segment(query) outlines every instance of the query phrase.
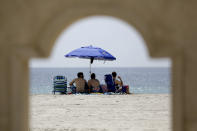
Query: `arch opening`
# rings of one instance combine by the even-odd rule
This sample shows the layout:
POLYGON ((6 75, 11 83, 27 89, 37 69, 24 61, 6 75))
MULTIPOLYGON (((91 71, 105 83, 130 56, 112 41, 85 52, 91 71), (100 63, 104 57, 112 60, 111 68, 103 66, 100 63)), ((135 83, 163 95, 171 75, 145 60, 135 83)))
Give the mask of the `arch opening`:
MULTIPOLYGON (((149 94, 149 96, 142 96, 144 97, 143 101, 141 98, 142 103, 146 103, 145 108, 149 108, 148 104, 145 100, 145 98, 151 100, 155 104, 157 103, 156 98, 160 99, 165 98, 164 103, 165 113, 169 114, 169 95, 166 94, 170 93, 170 60, 164 59, 153 60, 148 56, 148 52, 146 48, 145 43, 143 39, 137 31, 131 26, 125 22, 116 18, 112 17, 102 16, 96 16, 94 17, 90 17, 80 20, 76 22, 66 29, 56 41, 56 43, 54 47, 50 58, 44 60, 39 59, 35 59, 30 62, 31 74, 30 78, 31 86, 31 93, 34 94, 47 94, 51 93, 51 78, 56 75, 62 74, 67 76, 69 82, 75 77, 77 72, 83 71, 87 80, 88 78, 88 71, 89 61, 81 59, 69 59, 64 57, 65 54, 74 49, 84 46, 93 45, 105 49, 114 55, 117 59, 116 61, 108 62, 104 63, 100 61, 94 61, 92 71, 96 73, 99 80, 104 83, 103 75, 115 71, 121 76, 125 84, 130 85, 130 91, 135 94, 149 94), (151 96, 150 94, 165 94, 165 95, 155 95, 151 96), (49 77, 44 77, 47 75, 49 77), (42 75, 39 74, 42 72, 42 75), (150 98, 154 97, 155 99, 150 98), (37 91, 35 90, 40 89, 37 91)), ((169 130, 170 118, 165 116, 158 124, 165 123, 165 129, 169 130)), ((144 122, 145 129, 149 129, 152 127, 146 126, 146 122, 152 120, 144 118, 145 120, 141 122, 144 122)), ((135 123, 136 125, 135 129, 139 130, 140 129, 140 120, 139 123, 135 123)), ((66 124, 64 128, 68 128, 70 126, 66 124)), ((130 127, 134 129, 131 124, 126 128, 130 127)), ((152 125, 156 124, 156 120, 153 122, 152 125)), ((126 99, 120 98, 122 102, 126 99)), ((137 101, 138 97, 133 97, 137 101)), ((145 117, 141 116, 137 119, 139 119, 145 117)), ((152 116, 152 119, 158 119, 159 118, 155 118, 152 116)), ((161 108, 156 106, 155 108, 157 109, 161 108)), ((61 121, 63 119, 65 118, 60 117, 61 121)), ((98 120, 94 118, 90 117, 91 119, 98 120)), ((149 111, 149 115, 153 115, 149 111)), ((47 118, 43 117, 39 120, 47 118)), ((76 117, 73 114, 72 118, 76 117)), ((35 102, 33 97, 33 104, 35 102)), ((80 98, 84 100, 86 98, 80 98)), ((126 119, 126 117, 120 116, 122 117, 126 119)), ((103 127, 104 130, 107 127, 103 127)), ((73 111, 76 113, 77 110, 73 111)), ((126 107, 126 109, 130 107, 126 107)), ((35 125, 37 124, 35 121, 35 125)), ((152 128, 156 128, 156 126, 152 128)), ((158 113, 162 112, 155 112, 158 113)), ((112 115, 116 116, 115 114, 112 115)))

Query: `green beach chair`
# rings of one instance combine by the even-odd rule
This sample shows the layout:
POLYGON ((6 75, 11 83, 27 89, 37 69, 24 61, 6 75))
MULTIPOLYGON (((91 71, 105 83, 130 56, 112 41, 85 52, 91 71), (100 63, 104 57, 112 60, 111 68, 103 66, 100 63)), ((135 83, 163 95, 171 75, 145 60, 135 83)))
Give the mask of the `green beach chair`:
POLYGON ((55 76, 53 79, 53 91, 52 91, 54 95, 56 93, 54 92, 59 92, 63 94, 66 94, 67 90, 67 78, 66 80, 65 76, 55 76))

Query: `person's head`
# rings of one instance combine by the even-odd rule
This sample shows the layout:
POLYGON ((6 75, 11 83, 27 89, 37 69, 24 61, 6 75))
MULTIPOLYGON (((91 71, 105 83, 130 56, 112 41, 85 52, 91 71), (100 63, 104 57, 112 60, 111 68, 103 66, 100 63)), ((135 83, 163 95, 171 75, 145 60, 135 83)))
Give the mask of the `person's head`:
POLYGON ((77 76, 79 77, 77 78, 83 78, 84 76, 83 77, 83 72, 78 72, 77 76))
POLYGON ((92 73, 91 75, 91 79, 95 79, 96 75, 95 77, 95 73, 92 73))
POLYGON ((114 77, 114 79, 117 75, 117 73, 116 72, 112 72, 112 77, 114 77))

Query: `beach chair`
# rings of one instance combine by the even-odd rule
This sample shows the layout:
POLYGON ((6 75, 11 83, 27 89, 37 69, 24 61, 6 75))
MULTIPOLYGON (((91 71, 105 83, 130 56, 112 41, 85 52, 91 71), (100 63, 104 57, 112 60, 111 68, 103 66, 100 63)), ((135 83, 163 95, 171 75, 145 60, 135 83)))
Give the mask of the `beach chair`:
POLYGON ((52 91, 54 95, 56 93, 54 92, 59 92, 63 94, 66 94, 67 90, 67 78, 66 80, 65 76, 55 76, 53 79, 53 91, 52 91))
POLYGON ((104 77, 104 79, 108 89, 108 92, 116 92, 115 83, 113 80, 112 75, 110 74, 106 74, 104 77))

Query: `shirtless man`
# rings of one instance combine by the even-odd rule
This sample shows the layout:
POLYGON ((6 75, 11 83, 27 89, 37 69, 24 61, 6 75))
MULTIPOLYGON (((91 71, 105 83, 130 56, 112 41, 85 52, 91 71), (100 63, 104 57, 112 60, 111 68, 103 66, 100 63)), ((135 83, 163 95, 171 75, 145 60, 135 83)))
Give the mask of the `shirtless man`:
POLYGON ((72 87, 73 93, 84 93, 85 92, 85 88, 86 80, 85 80, 82 72, 80 72, 76 75, 79 77, 74 79, 68 84, 72 87), (76 89, 76 90, 73 88, 74 86, 76 89), (73 85, 74 83, 75 85, 76 86, 73 85))
POLYGON ((88 82, 88 84, 90 91, 91 92, 100 92, 100 83, 98 79, 96 79, 96 77, 94 73, 91 74, 91 78, 88 82))

